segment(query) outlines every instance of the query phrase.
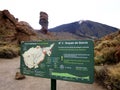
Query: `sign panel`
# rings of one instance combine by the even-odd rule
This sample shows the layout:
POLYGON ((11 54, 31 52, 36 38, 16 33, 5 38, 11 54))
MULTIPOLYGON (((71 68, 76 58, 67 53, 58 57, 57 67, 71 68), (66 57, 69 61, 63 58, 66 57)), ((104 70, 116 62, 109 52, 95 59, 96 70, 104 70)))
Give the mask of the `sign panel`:
POLYGON ((89 40, 65 40, 63 41, 36 41, 26 42, 22 42, 21 47, 21 63, 20 67, 21 69, 21 73, 26 75, 35 76, 46 78, 61 80, 71 81, 75 82, 88 83, 93 83, 94 79, 94 48, 93 41, 89 40))

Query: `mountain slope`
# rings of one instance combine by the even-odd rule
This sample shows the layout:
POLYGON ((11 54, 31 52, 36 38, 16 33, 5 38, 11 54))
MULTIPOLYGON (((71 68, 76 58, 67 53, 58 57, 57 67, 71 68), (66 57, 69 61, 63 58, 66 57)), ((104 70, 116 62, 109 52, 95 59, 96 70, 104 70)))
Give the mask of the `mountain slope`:
POLYGON ((94 53, 95 69, 95 78, 97 82, 101 85, 105 86, 108 90, 120 90, 120 31, 107 35, 104 37, 100 39, 95 41, 94 53))
POLYGON ((80 37, 84 37, 87 38, 85 37, 90 38, 100 38, 104 36, 113 32, 116 32, 118 29, 114 27, 113 27, 103 24, 100 23, 87 20, 85 21, 78 21, 71 23, 61 25, 51 29, 48 30, 51 32, 66 32, 71 33, 80 37))

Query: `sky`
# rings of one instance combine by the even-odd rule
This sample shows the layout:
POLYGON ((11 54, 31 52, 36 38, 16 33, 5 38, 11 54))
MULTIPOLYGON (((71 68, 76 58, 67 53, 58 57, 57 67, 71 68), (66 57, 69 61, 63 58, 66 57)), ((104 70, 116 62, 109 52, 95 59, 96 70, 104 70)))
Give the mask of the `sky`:
POLYGON ((42 11, 46 12, 49 16, 49 24, 48 28, 52 28, 60 25, 69 23, 81 20, 89 20, 105 24, 111 26, 115 27, 120 28, 120 0, 0 0, 0 11, 4 10, 5 9, 9 10, 12 15, 14 15, 14 17, 19 19, 19 21, 25 21, 29 23, 34 29, 40 29, 41 27, 39 24, 39 13, 42 11))

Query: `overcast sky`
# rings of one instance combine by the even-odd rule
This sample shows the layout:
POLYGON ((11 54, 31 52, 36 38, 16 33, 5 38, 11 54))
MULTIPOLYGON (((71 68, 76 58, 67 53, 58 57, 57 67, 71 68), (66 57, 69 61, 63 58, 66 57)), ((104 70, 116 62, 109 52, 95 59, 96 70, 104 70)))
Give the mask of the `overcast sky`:
POLYGON ((34 29, 40 29, 41 27, 38 22, 39 22, 39 13, 40 11, 44 11, 48 13, 49 17, 49 28, 50 28, 63 24, 70 23, 75 21, 84 20, 91 20, 97 22, 98 22, 109 25, 115 27, 120 28, 120 0, 0 0, 0 10, 8 9, 12 15, 13 14, 17 19, 18 17, 19 21, 25 21, 29 23, 34 29))

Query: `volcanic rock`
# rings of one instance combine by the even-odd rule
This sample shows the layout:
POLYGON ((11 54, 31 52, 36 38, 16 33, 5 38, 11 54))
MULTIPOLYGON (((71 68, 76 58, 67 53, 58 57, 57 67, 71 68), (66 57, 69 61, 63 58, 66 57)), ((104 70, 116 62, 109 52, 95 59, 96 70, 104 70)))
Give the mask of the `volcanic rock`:
POLYGON ((16 80, 20 80, 25 79, 25 76, 19 72, 16 72, 15 78, 16 80))
POLYGON ((26 22, 20 21, 19 23, 18 18, 16 18, 7 10, 2 10, 4 11, 0 11, 0 41, 3 42, 13 43, 18 44, 22 41, 27 41, 37 39, 37 37, 36 33, 35 33, 33 28, 26 22))
POLYGON ((37 35, 34 30, 27 22, 21 21, 16 24, 16 28, 17 34, 16 32, 16 37, 19 43, 22 41, 28 41, 33 40, 37 40, 37 35))
POLYGON ((40 12, 40 17, 39 24, 42 26, 41 31, 42 32, 45 34, 48 32, 48 14, 45 12, 40 12))

